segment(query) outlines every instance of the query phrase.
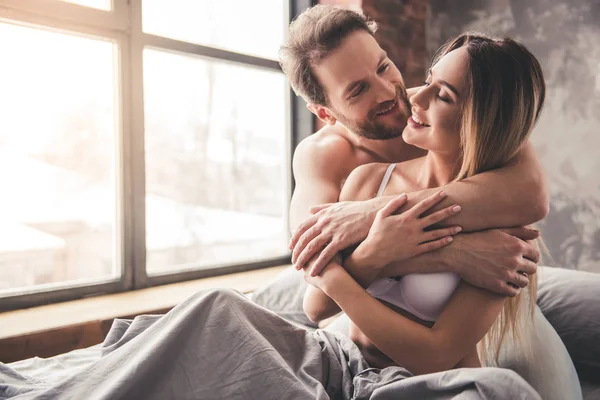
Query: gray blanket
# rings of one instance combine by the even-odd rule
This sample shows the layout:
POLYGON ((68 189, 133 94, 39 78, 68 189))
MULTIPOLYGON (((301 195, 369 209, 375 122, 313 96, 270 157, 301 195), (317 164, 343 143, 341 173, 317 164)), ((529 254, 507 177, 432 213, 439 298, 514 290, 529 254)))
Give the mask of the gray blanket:
POLYGON ((235 291, 213 288, 196 294, 163 316, 141 316, 132 321, 116 320, 102 346, 102 355, 98 361, 57 382, 24 376, 9 366, 0 363, 0 398, 39 399, 318 399, 540 399, 539 395, 518 375, 512 371, 494 368, 461 369, 415 377, 404 368, 392 367, 381 370, 369 368, 355 345, 345 336, 319 330, 311 332, 293 325, 271 312, 253 303, 235 291))

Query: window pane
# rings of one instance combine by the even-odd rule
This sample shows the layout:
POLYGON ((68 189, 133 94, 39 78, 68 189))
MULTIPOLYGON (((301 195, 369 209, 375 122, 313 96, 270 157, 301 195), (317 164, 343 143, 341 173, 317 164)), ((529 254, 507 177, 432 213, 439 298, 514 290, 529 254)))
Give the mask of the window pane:
POLYGON ((109 11, 112 10, 112 0, 61 0, 68 2, 80 5, 109 11))
POLYGON ((115 81, 116 43, 80 37, 29 27, 0 23, 0 88, 0 186, 2 190, 0 207, 0 292, 39 285, 118 276, 115 258, 115 145, 116 127, 115 81))
POLYGON ((143 0, 142 14, 144 32, 175 39, 273 59, 277 59, 279 47, 283 40, 287 27, 287 12, 286 1, 278 0, 264 0, 260 2, 239 0, 143 0))
POLYGON ((147 267, 150 274, 193 264, 203 267, 259 260, 287 255, 286 213, 288 164, 286 155, 287 131, 287 97, 289 93, 282 73, 205 60, 201 58, 147 49, 144 53, 145 122, 146 164, 147 267))

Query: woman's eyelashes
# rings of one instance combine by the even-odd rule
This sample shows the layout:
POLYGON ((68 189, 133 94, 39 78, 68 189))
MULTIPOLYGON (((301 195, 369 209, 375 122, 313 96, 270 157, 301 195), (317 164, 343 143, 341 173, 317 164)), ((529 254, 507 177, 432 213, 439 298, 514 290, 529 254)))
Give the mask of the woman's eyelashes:
POLYGON ((386 71, 389 67, 389 63, 384 63, 386 64, 383 64, 379 67, 378 72, 378 73, 382 73, 386 71))
MULTIPOLYGON (((450 98, 440 95, 441 91, 438 91, 437 95, 435 96, 441 101, 447 103, 451 103, 452 101, 450 98)), ((431 85, 429 82, 425 81, 423 81, 423 86, 427 87, 431 85)))

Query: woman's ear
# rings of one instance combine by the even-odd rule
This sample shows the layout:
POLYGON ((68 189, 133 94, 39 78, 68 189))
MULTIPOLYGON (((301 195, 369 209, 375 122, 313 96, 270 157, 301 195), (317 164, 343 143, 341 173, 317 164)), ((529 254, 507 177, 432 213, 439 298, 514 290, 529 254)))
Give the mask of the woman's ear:
POLYGON ((321 120, 326 124, 333 125, 337 122, 337 118, 335 118, 327 107, 325 107, 311 103, 307 104, 307 108, 321 120))

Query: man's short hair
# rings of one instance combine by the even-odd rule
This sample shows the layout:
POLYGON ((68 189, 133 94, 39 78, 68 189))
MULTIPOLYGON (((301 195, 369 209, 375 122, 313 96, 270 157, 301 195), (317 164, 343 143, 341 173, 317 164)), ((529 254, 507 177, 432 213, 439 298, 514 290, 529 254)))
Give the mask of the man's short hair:
POLYGON ((328 105, 327 96, 321 84, 314 74, 313 67, 317 65, 332 51, 337 48, 348 35, 356 31, 363 30, 374 36, 378 24, 367 19, 362 13, 329 5, 317 5, 306 10, 296 18, 290 25, 287 41, 280 48, 279 54, 281 67, 288 78, 292 88, 296 94, 302 96, 307 102, 322 105, 328 105))

